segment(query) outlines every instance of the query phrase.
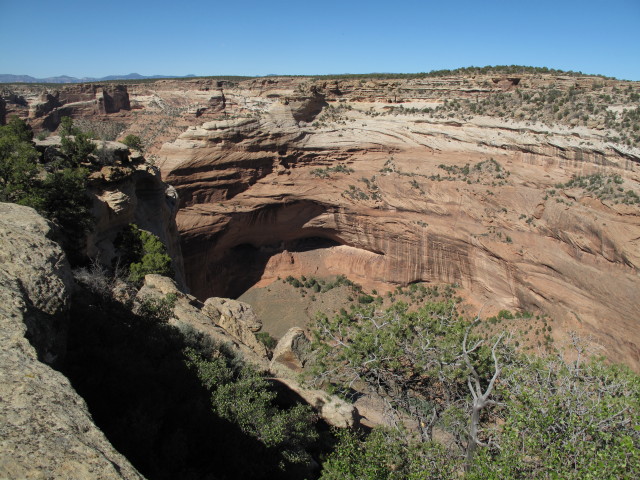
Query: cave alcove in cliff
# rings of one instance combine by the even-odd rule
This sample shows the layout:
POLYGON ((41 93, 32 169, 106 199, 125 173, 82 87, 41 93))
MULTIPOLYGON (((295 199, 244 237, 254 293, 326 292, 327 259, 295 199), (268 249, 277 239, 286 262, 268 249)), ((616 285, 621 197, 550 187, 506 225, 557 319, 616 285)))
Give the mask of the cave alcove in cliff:
POLYGON ((341 245, 337 240, 320 236, 310 236, 281 242, 277 244, 256 246, 248 243, 239 244, 229 249, 222 262, 217 265, 219 273, 224 279, 222 296, 233 298, 238 298, 262 279, 269 261, 274 255, 278 255, 284 252, 295 253, 301 253, 330 248, 341 245))

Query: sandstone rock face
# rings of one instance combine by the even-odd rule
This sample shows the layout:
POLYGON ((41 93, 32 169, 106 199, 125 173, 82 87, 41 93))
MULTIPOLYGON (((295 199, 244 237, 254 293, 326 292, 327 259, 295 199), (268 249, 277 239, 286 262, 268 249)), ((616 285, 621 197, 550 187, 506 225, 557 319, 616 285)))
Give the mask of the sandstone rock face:
POLYGON ((71 276, 68 264, 59 246, 48 238, 51 232, 50 225, 30 208, 9 204, 0 204, 0 369, 0 477, 14 479, 32 478, 37 479, 62 478, 87 479, 139 479, 143 478, 110 444, 99 429, 94 425, 85 403, 75 392, 66 377, 39 360, 54 361, 61 354, 64 341, 64 321, 71 285, 71 276))
MULTIPOLYGON (((489 315, 500 308, 533 310, 550 314, 558 322, 553 332, 576 330, 581 336, 593 338, 600 352, 640 369, 637 329, 638 208, 600 199, 591 191, 554 188, 576 175, 622 176, 622 189, 638 193, 639 150, 608 141, 604 124, 589 123, 587 127, 552 126, 534 121, 517 121, 518 111, 510 114, 513 119, 464 114, 430 115, 422 112, 459 99, 481 100, 496 92, 512 95, 554 90, 598 93, 613 88, 638 92, 638 83, 603 78, 526 74, 518 75, 483 75, 367 80, 354 79, 264 78, 233 82, 212 79, 168 80, 126 86, 131 109, 101 114, 95 99, 100 86, 67 86, 49 90, 33 86, 10 86, 2 92, 6 115, 18 114, 38 128, 66 112, 81 118, 122 122, 125 132, 142 136, 149 154, 157 154, 164 179, 176 188, 181 205, 177 220, 182 237, 187 283, 200 300, 213 296, 237 296, 254 284, 266 285, 279 275, 332 275, 344 273, 365 286, 383 291, 415 281, 456 282, 464 287, 466 300, 489 315), (474 166, 494 158, 509 175, 485 171, 475 176, 474 166), (469 175, 459 173, 468 163, 472 171, 469 175), (314 244, 314 256, 306 254, 314 244)), ((125 207, 127 198, 107 192, 107 199, 116 209, 125 207)))
POLYGON ((2 202, 0 206, 0 265, 4 278, 16 282, 23 293, 22 305, 28 305, 30 314, 24 317, 28 337, 35 346, 40 355, 40 359, 48 363, 53 363, 64 354, 66 347, 67 313, 69 305, 69 296, 73 283, 68 262, 62 251, 51 239, 53 233, 50 223, 39 215, 32 209, 2 202))
MULTIPOLYGON (((622 188, 640 192, 640 150, 607 143, 598 130, 527 123, 480 116, 444 119, 412 112, 387 114, 383 98, 419 109, 430 105, 424 83, 405 81, 375 82, 360 87, 349 83, 316 85, 314 90, 332 106, 316 116, 313 126, 297 118, 283 99, 309 96, 305 86, 286 80, 255 80, 242 91, 246 104, 266 103, 251 117, 215 120, 189 128, 173 142, 165 144, 159 153, 162 176, 178 190, 182 205, 176 219, 182 238, 187 283, 196 297, 238 296, 253 285, 267 285, 281 275, 345 275, 369 289, 387 290, 417 281, 457 283, 463 287, 465 300, 488 315, 500 309, 521 309, 551 314, 559 332, 572 330, 592 339, 601 353, 640 369, 640 337, 637 332, 640 215, 638 206, 600 200, 587 190, 558 189, 554 185, 568 182, 573 176, 598 175, 620 178, 622 188), (306 252, 316 250, 311 262, 306 252)), ((489 78, 486 88, 512 89, 516 80, 495 83, 489 78)), ((442 80, 441 87, 470 95, 462 86, 442 80)), ((430 89, 436 89, 438 80, 431 80, 430 89)), ((519 87, 531 78, 517 81, 519 87)))
POLYGON ((76 84, 61 86, 50 90, 44 87, 17 87, 15 91, 6 89, 3 96, 11 105, 10 112, 24 118, 29 118, 33 126, 39 129, 44 127, 50 131, 57 129, 63 116, 82 117, 91 117, 115 113, 131 109, 126 86, 117 85, 76 84))

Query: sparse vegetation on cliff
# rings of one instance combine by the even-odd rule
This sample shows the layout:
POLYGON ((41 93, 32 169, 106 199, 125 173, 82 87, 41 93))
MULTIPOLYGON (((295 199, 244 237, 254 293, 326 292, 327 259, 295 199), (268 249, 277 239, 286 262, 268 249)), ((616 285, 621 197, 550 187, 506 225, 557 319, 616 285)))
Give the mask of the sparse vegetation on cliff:
POLYGON ((565 191, 573 189, 581 189, 585 194, 592 195, 605 202, 616 204, 624 204, 629 205, 640 204, 640 197, 637 192, 638 186, 637 182, 626 181, 619 175, 611 175, 593 174, 584 176, 576 176, 567 182, 562 184, 556 184, 554 189, 547 190, 547 196, 556 196, 560 194, 560 191, 565 191))
POLYGON ((591 90, 573 87, 562 90, 551 85, 539 89, 517 88, 512 91, 491 92, 470 98, 445 99, 443 103, 434 108, 417 109, 400 106, 387 109, 387 114, 427 115, 439 119, 453 118, 468 119, 476 115, 484 115, 510 121, 518 120, 527 124, 563 125, 572 127, 581 126, 603 130, 609 141, 635 147, 640 146, 640 93, 630 85, 626 88, 594 84, 591 90))

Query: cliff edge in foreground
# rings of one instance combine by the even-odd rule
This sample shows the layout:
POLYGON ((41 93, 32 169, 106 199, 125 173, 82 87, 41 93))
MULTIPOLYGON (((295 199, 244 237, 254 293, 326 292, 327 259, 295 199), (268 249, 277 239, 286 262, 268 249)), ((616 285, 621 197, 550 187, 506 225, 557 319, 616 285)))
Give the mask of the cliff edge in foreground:
POLYGON ((47 365, 63 355, 67 312, 72 281, 68 263, 60 247, 50 239, 52 232, 50 224, 30 208, 11 204, 0 204, 0 355, 0 477, 40 479, 50 478, 97 479, 143 479, 130 462, 113 448, 104 435, 94 424, 84 401, 73 389, 67 378, 47 365))

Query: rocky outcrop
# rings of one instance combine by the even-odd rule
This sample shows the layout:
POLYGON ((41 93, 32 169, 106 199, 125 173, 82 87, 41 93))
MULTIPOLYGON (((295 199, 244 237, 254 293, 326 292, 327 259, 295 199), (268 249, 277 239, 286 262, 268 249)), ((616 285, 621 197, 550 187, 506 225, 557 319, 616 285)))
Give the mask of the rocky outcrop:
POLYGON ((360 414, 354 405, 324 391, 311 388, 307 385, 300 385, 299 376, 311 354, 311 344, 304 330, 298 327, 293 327, 279 340, 273 352, 270 368, 271 373, 275 376, 276 381, 286 386, 291 390, 295 392, 317 411, 320 416, 329 424, 339 428, 353 427, 359 424, 360 414))
POLYGON ((260 330, 262 325, 249 304, 225 298, 212 297, 207 299, 204 303, 203 312, 217 324, 225 330, 233 337, 263 357, 267 357, 268 353, 266 348, 256 337, 254 333, 260 330))
POLYGON ((334 427, 343 428, 359 426, 359 414, 357 409, 351 404, 334 395, 329 395, 324 391, 305 388, 301 387, 299 383, 292 379, 285 376, 280 376, 274 380, 280 383, 299 395, 307 403, 315 409, 323 420, 334 427))
POLYGON ((85 403, 75 392, 66 378, 43 362, 55 362, 64 352, 66 311, 72 286, 69 266, 59 246, 50 239, 52 232, 50 224, 30 208, 0 203, 0 360, 0 477, 44 479, 55 478, 94 479, 139 479, 144 478, 110 444, 100 430, 94 425, 85 403))
POLYGON ((128 224, 135 223, 140 228, 152 233, 160 238, 172 259, 172 266, 175 272, 175 277, 181 287, 185 289, 183 264, 175 218, 178 205, 178 198, 175 189, 162 181, 157 169, 145 163, 129 164, 123 166, 121 162, 106 166, 91 175, 89 192, 93 202, 92 212, 97 221, 88 239, 88 255, 92 258, 97 258, 106 265, 111 265, 115 252, 114 242, 118 235, 128 224))
POLYGON ((204 303, 200 302, 193 296, 183 293, 174 281, 159 275, 152 274, 146 276, 144 284, 137 295, 138 300, 146 297, 163 298, 170 294, 176 298, 172 323, 181 329, 192 328, 210 337, 215 341, 226 344, 236 351, 244 360, 263 371, 268 370, 267 352, 265 346, 257 340, 253 332, 247 324, 255 326, 250 320, 255 318, 250 306, 229 299, 212 299, 204 303), (226 300, 232 304, 231 308, 224 304, 226 300), (233 316, 237 313, 238 317, 233 316))
POLYGON ((147 297, 156 298, 165 298, 167 294, 175 297, 174 317, 169 322, 186 332, 190 328, 207 335, 215 341, 225 344, 231 348, 245 361, 259 370, 273 375, 272 380, 284 386, 296 394, 315 409, 325 422, 337 427, 351 427, 358 423, 359 414, 353 405, 323 391, 303 386, 297 378, 305 357, 304 346, 308 341, 302 329, 293 329, 281 339, 274 351, 273 360, 269 363, 267 350, 256 338, 253 332, 260 324, 249 305, 229 299, 219 298, 210 298, 203 304, 190 295, 182 293, 173 281, 160 275, 147 275, 143 286, 136 297, 140 300, 147 297))
POLYGON ((53 232, 50 224, 31 209, 3 202, 0 206, 0 264, 3 277, 6 281, 17 286, 19 295, 16 300, 29 309, 28 315, 24 315, 24 325, 27 336, 37 351, 41 360, 51 365, 63 356, 66 349, 67 314, 70 291, 73 283, 68 262, 61 250, 51 239, 53 232))

